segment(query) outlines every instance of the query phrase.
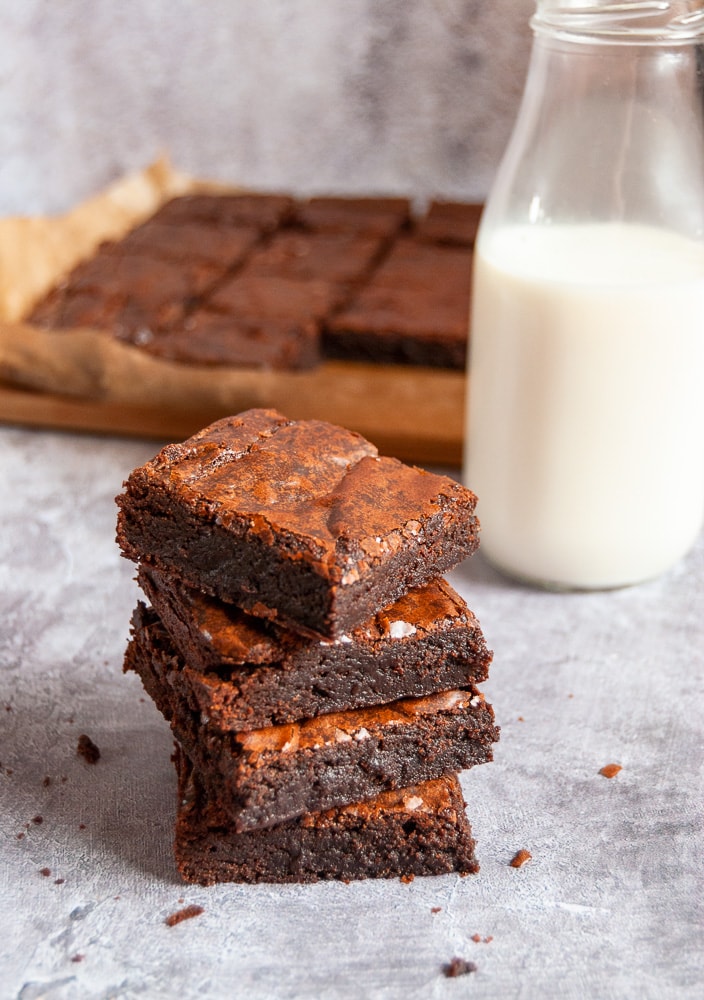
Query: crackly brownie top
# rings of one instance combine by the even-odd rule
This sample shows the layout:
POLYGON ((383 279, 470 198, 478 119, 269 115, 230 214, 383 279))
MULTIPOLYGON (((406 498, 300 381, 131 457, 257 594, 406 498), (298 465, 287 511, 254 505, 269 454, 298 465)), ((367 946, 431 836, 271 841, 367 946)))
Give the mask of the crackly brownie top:
MULTIPOLYGON (((218 600, 170 579, 152 568, 140 567, 138 578, 140 585, 152 602, 158 602, 160 594, 168 594, 167 600, 176 600, 180 616, 187 616, 191 628, 224 664, 258 664, 278 662, 295 651, 309 644, 310 640, 244 613, 235 606, 218 600)), ((439 578, 409 592, 346 635, 334 640, 320 640, 320 647, 345 645, 374 649, 395 644, 401 652, 403 646, 435 633, 443 633, 452 627, 479 628, 479 623, 464 601, 444 579, 439 578)))
POLYGON ((345 585, 355 582, 372 566, 388 560, 402 548, 423 546, 424 526, 431 518, 455 525, 463 520, 472 525, 476 497, 471 491, 449 478, 406 465, 395 459, 379 457, 376 447, 356 433, 322 421, 292 421, 273 410, 255 409, 213 423, 183 443, 166 446, 153 460, 133 471, 127 482, 127 496, 148 497, 153 491, 190 510, 204 525, 217 525, 220 530, 250 534, 317 563, 321 573, 345 585))
POLYGON ((256 755, 272 751, 286 754, 306 750, 317 750, 324 746, 363 741, 375 737, 383 737, 386 729, 415 723, 424 717, 434 717, 439 713, 450 713, 485 706, 484 697, 474 688, 452 690, 420 697, 401 699, 385 705, 331 713, 299 722, 271 726, 235 734, 235 739, 246 753, 256 755))

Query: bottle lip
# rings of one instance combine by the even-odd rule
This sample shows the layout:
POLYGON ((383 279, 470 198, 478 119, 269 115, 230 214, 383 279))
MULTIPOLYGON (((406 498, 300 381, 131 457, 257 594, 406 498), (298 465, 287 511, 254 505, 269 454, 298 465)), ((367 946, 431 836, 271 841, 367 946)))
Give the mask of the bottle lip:
POLYGON ((530 23, 534 33, 580 42, 602 42, 612 44, 678 45, 704 40, 704 0, 623 0, 617 3, 606 0, 538 0, 537 9, 530 23))

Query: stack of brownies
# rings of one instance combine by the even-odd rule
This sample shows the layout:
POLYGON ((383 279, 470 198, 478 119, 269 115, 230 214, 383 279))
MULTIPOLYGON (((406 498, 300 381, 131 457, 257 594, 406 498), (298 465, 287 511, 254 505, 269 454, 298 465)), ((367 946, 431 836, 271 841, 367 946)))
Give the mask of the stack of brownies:
POLYGON ((177 866, 186 880, 208 885, 220 881, 306 881, 474 872, 478 867, 456 772, 490 760, 498 732, 491 709, 475 686, 486 679, 491 658, 475 616, 441 576, 478 547, 474 494, 452 480, 378 455, 376 448, 356 433, 319 421, 291 421, 272 410, 252 410, 214 423, 181 444, 169 445, 131 474, 119 498, 118 541, 124 555, 138 563, 138 580, 151 605, 137 604, 124 668, 134 670, 175 733, 179 796, 175 848, 177 866))

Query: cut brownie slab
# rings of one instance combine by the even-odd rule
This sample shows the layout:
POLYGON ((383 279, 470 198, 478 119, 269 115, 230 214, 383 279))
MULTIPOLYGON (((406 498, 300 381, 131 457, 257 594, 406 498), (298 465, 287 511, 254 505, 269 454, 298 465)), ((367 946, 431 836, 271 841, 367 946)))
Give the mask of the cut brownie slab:
POLYGON ((340 711, 382 704, 406 697, 415 697, 485 681, 491 657, 477 620, 448 584, 440 579, 412 591, 339 640, 310 640, 280 629, 142 567, 139 576, 140 585, 153 604, 154 612, 138 605, 133 617, 133 639, 151 661, 161 660, 166 678, 183 701, 209 720, 209 726, 222 731, 254 729, 340 711))
POLYGON ((205 592, 298 631, 323 638, 339 638, 410 589, 444 573, 474 551, 479 543, 474 494, 451 479, 378 456, 376 447, 357 434, 321 421, 292 421, 272 410, 254 410, 216 422, 181 444, 166 446, 154 459, 133 471, 117 501, 119 508, 117 538, 124 554, 205 592))
POLYGON ((186 755, 177 747, 174 759, 178 777, 179 798, 175 836, 175 860, 185 881, 208 886, 222 882, 314 882, 324 879, 352 880, 370 878, 434 875, 457 872, 463 875, 478 872, 471 829, 465 814, 465 805, 459 783, 454 775, 399 790, 383 793, 373 800, 307 816, 265 830, 236 833, 227 814, 215 800, 210 799, 186 755))
POLYGON ((202 365, 230 365, 261 369, 305 369, 313 367, 320 359, 318 324, 312 321, 280 320, 267 321, 249 319, 200 308, 192 312, 180 323, 158 333, 147 346, 152 353, 171 360, 202 365))
POLYGON ((343 359, 458 368, 465 366, 468 335, 471 274, 471 251, 467 248, 435 245, 408 239, 400 239, 370 279, 341 311, 327 320, 323 334, 323 349, 326 356, 343 359))
POLYGON ((210 795, 222 804, 237 831, 268 827, 302 815, 373 798, 380 793, 445 775, 492 760, 492 744, 499 738, 492 709, 473 687, 412 699, 405 699, 386 705, 326 715, 300 722, 241 732, 219 733, 185 702, 169 681, 171 663, 161 658, 152 659, 148 648, 131 640, 126 651, 125 670, 134 670, 202 777, 210 795))

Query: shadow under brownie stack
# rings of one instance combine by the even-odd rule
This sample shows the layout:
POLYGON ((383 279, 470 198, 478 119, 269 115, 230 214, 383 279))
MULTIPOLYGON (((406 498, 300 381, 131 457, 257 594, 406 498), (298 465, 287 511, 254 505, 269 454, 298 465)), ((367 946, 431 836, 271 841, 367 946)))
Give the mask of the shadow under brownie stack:
POLYGON ((179 798, 175 843, 176 864, 190 882, 292 882, 474 872, 479 868, 456 772, 490 760, 498 734, 492 710, 475 686, 486 679, 491 658, 476 618, 442 576, 479 545, 474 494, 454 481, 382 456, 358 434, 318 421, 291 421, 272 410, 253 410, 214 423, 181 444, 166 446, 154 459, 132 472, 119 498, 118 541, 124 555, 138 563, 138 581, 150 604, 138 603, 124 667, 135 671, 175 734, 179 798))

